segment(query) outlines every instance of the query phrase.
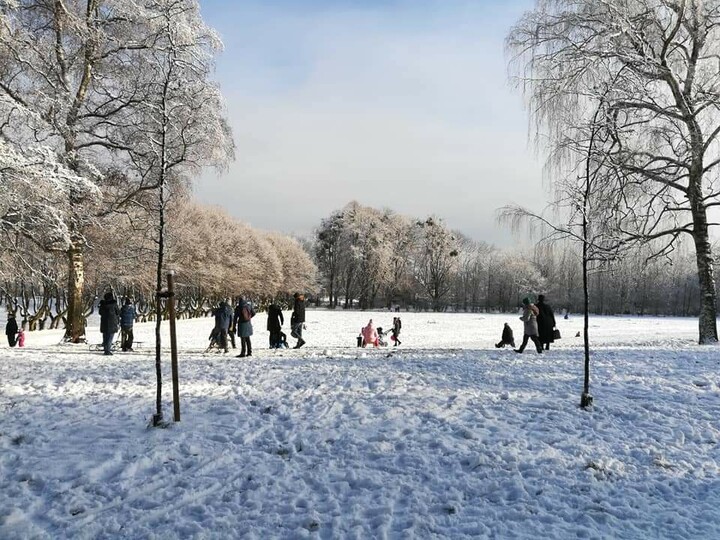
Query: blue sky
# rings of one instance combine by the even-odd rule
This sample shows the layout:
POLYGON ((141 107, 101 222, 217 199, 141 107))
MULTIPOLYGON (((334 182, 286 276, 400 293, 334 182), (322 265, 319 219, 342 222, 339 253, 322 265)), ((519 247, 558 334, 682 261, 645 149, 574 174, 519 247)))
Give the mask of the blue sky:
POLYGON ((509 233, 494 224, 495 209, 514 202, 540 209, 548 198, 541 181, 541 166, 527 140, 527 119, 521 96, 508 86, 504 39, 511 25, 534 4, 529 0, 485 1, 425 0, 408 1, 296 0, 236 1, 200 0, 203 17, 221 36, 226 48, 217 61, 216 77, 226 97, 228 113, 235 137, 237 160, 224 175, 206 174, 195 186, 202 202, 219 204, 254 227, 308 235, 323 217, 352 200, 418 217, 435 214, 472 238, 502 245, 511 242, 509 233))

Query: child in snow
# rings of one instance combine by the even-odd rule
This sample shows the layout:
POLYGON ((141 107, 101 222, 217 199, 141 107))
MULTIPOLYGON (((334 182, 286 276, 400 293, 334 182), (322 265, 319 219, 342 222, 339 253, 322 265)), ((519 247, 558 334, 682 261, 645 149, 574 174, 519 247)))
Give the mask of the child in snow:
POLYGON ((289 348, 287 341, 287 335, 281 331, 276 333, 274 332, 270 334, 270 349, 285 349, 289 348))
POLYGON ((363 328, 361 328, 360 332, 356 339, 357 343, 357 347, 362 347, 363 345, 363 328))
POLYGON ((17 343, 18 347, 24 347, 25 341, 25 332, 24 330, 26 321, 23 321, 18 331, 17 338, 17 343))
POLYGON ((378 327, 377 329, 378 337, 378 344, 380 347, 384 347, 388 345, 387 341, 384 339, 386 335, 386 332, 384 332, 382 327, 378 327))
POLYGON ((507 322, 504 325, 500 342, 495 344, 495 348, 503 348, 507 345, 511 345, 515 349, 515 343, 512 329, 507 322))

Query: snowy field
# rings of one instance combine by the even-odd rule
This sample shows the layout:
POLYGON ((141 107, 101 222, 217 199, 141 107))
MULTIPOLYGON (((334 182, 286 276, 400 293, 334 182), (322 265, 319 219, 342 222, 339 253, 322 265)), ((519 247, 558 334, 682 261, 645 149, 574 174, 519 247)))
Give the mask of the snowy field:
MULTIPOLYGON (((547 354, 494 349, 506 320, 521 338, 519 315, 403 313, 402 347, 376 350, 355 349, 355 337, 369 317, 389 328, 394 313, 308 311, 305 349, 268 351, 264 313, 255 317, 254 357, 203 353, 212 324, 209 319, 178 322, 182 420, 166 429, 147 429, 156 396, 151 324, 136 325, 136 338, 146 344, 135 352, 105 357, 83 345, 59 345, 60 332, 27 333, 27 349, 0 348, 0 539, 188 538, 317 539, 426 538, 720 538, 720 348, 696 346, 696 319, 593 317, 592 412, 578 409, 582 383, 581 317, 559 322, 564 338, 547 354)), ((172 418, 169 352, 164 358, 164 414, 172 418)), ((90 341, 100 343, 98 328, 89 327, 90 341)))

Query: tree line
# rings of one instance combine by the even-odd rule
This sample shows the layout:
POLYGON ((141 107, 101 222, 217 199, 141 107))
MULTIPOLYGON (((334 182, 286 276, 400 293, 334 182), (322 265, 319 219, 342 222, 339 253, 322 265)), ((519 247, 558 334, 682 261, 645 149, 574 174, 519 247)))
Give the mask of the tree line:
MULTIPOLYGON (((580 313, 583 304, 581 247, 570 241, 540 242, 526 248, 500 249, 485 242, 473 240, 450 228, 439 217, 413 218, 351 202, 321 221, 310 246, 319 272, 322 296, 332 308, 384 309, 399 305, 406 309, 479 312, 486 311, 506 312, 516 310, 524 296, 543 293, 556 308, 580 313)), ((637 246, 611 261, 597 267, 590 275, 590 300, 594 314, 611 314, 698 316, 701 296, 691 247, 680 244, 674 252, 661 257, 656 257, 657 245, 651 244, 637 246)))

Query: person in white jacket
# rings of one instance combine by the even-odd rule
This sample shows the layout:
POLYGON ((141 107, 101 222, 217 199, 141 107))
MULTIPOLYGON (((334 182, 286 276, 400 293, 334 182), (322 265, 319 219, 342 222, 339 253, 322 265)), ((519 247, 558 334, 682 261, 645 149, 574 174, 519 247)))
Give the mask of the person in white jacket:
POLYGON ((538 330, 537 317, 539 313, 539 308, 530 302, 529 298, 525 298, 522 300, 523 306, 523 313, 520 318, 524 324, 524 333, 523 340, 520 347, 513 350, 517 353, 522 353, 527 345, 529 339, 531 339, 535 345, 538 353, 542 354, 542 345, 538 336, 538 330))

